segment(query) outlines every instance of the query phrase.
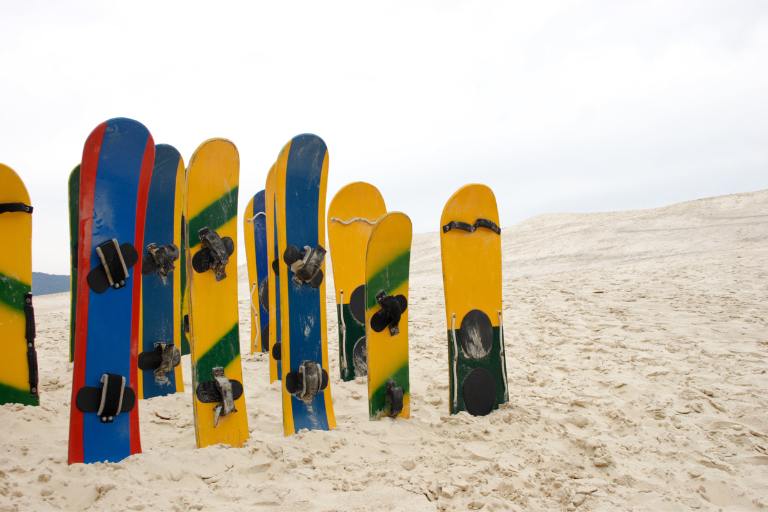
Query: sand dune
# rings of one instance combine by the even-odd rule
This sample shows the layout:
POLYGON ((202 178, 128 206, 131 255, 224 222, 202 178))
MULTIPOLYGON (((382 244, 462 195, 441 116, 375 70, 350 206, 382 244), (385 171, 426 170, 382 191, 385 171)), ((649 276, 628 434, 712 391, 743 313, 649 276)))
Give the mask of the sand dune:
MULTIPOLYGON (((263 354, 243 356, 251 439, 245 448, 195 449, 188 358, 184 358, 186 393, 140 403, 143 453, 121 463, 66 466, 71 369, 67 359, 69 298, 65 293, 36 299, 42 398, 40 408, 0 405, 0 417, 5 433, 0 441, 0 510, 265 510, 273 508, 313 510, 763 510, 768 507, 768 235, 768 190, 689 202, 658 209, 614 213, 541 215, 503 232, 505 323, 510 403, 488 417, 448 416, 448 366, 437 233, 414 237, 410 308, 412 420, 368 422, 365 381, 343 383, 338 380, 335 315, 329 315, 332 390, 339 427, 334 432, 307 432, 287 438, 282 435, 278 384, 269 386, 267 360, 263 354)), ((248 304, 241 270, 241 347, 248 348, 248 304)))

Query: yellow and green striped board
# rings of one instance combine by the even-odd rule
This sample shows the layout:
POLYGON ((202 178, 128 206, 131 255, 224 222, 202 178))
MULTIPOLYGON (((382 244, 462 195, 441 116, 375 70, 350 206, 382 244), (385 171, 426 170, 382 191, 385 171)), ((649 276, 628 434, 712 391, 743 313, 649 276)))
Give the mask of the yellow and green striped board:
POLYGON ((213 368, 222 366, 228 379, 243 383, 238 330, 237 264, 237 208, 239 165, 239 154, 234 144, 225 139, 211 139, 199 146, 188 165, 187 200, 189 247, 188 276, 190 280, 191 310, 191 347, 193 378, 193 398, 197 446, 202 447, 219 443, 241 446, 249 436, 244 392, 235 402, 236 411, 220 418, 218 424, 214 427, 214 403, 202 403, 196 393, 201 383, 213 381, 213 368), (213 271, 198 273, 191 268, 191 261, 202 248, 199 231, 206 227, 218 233, 221 238, 230 237, 235 244, 225 269, 227 277, 217 282, 213 271))
POLYGON ((408 216, 399 212, 387 213, 374 227, 367 245, 365 273, 366 291, 366 335, 368 354, 368 382, 369 416, 373 419, 391 415, 391 409, 386 396, 388 382, 392 381, 403 390, 403 407, 397 417, 410 418, 409 358, 408 351, 408 307, 403 313, 399 323, 399 333, 392 335, 388 328, 376 333, 371 327, 371 317, 381 309, 376 297, 381 293, 391 296, 403 295, 407 300, 409 289, 409 270, 412 235, 412 225, 408 216))
POLYGON ((481 184, 469 184, 461 188, 450 197, 445 206, 441 218, 441 252, 446 314, 449 363, 449 408, 451 415, 466 410, 475 415, 487 414, 508 400, 508 394, 502 320, 501 240, 496 200, 491 188, 481 184))
POLYGON ((39 405, 37 385, 37 366, 33 343, 29 348, 27 341, 25 305, 31 305, 32 262, 32 224, 30 199, 22 179, 9 167, 0 163, 0 229, 3 239, 4 250, 0 251, 0 352, 2 359, 0 366, 0 403, 19 403, 29 405, 39 405))

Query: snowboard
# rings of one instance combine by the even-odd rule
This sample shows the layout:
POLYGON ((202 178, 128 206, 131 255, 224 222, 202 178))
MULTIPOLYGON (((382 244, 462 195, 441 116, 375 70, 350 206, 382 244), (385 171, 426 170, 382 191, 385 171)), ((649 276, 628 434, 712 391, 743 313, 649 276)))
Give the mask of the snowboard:
POLYGON ((190 323, 194 417, 197 444, 200 448, 219 443, 240 446, 248 439, 247 414, 242 385, 243 381, 239 341, 237 266, 237 210, 239 167, 239 155, 234 143, 224 139, 211 139, 198 146, 189 164, 187 180, 187 200, 189 247, 189 271, 191 299, 190 323))
POLYGON ((267 352, 269 347, 269 329, 267 260, 265 204, 265 191, 258 191, 249 201, 244 214, 243 224, 244 230, 251 310, 251 353, 260 352, 267 352))
POLYGON ((449 198, 442 212, 440 237, 447 326, 449 365, 449 402, 451 415, 465 410, 473 415, 486 415, 508 400, 508 393, 503 328, 501 289, 501 240, 497 204, 492 190, 485 185, 471 184, 461 188, 449 198))
POLYGON ((326 327, 325 288, 325 198, 328 168, 328 155, 325 143, 315 135, 305 134, 294 137, 282 150, 276 163, 276 215, 277 219, 282 335, 281 350, 283 421, 285 435, 290 435, 302 429, 328 430, 336 427, 329 382, 326 327))
POLYGON ((399 212, 387 213, 373 228, 367 244, 365 264, 365 320, 368 355, 368 395, 370 420, 385 417, 410 418, 409 358, 408 353, 408 300, 410 255, 412 236, 412 225, 408 216, 399 212))
POLYGON ((2 233, 4 250, 0 252, 0 350, 2 354, 2 363, 0 367, 0 404, 14 403, 39 405, 37 359, 35 345, 35 325, 31 291, 32 277, 32 208, 27 190, 22 180, 10 167, 0 164, 0 233, 2 233))
POLYGON ((178 273, 179 266, 182 204, 177 197, 177 176, 185 172, 183 159, 175 148, 166 144, 160 144, 155 147, 155 160, 150 184, 144 232, 142 279, 142 307, 138 362, 140 372, 139 398, 151 398, 183 391, 182 369, 180 364, 181 352, 181 326, 180 311, 181 285, 178 273))
POLYGON ((268 284, 267 283, 268 324, 269 377, 270 383, 281 380, 282 370, 280 359, 281 353, 281 332, 280 291, 277 256, 278 252, 277 237, 277 221, 275 213, 276 196, 275 191, 275 182, 276 176, 275 165, 273 165, 268 172, 265 189, 266 236, 268 284))
POLYGON ((75 334, 75 325, 77 294, 77 266, 78 214, 79 189, 80 173, 80 165, 77 165, 71 172, 69 177, 68 184, 69 227, 70 233, 70 334, 69 359, 72 363, 74 356, 75 334))
POLYGON ((86 140, 80 170, 78 237, 78 271, 75 345, 69 443, 69 463, 109 461, 116 462, 141 451, 139 430, 137 356, 140 322, 141 275, 143 264, 144 228, 148 194, 155 154, 154 142, 149 132, 141 123, 125 118, 115 118, 97 126, 86 140))
POLYGON ((190 289, 188 276, 187 274, 189 267, 188 261, 189 257, 189 248, 187 232, 188 228, 187 223, 186 205, 187 171, 186 168, 183 173, 179 172, 177 175, 176 194, 176 201, 181 204, 180 215, 180 254, 179 263, 177 270, 179 275, 181 294, 179 306, 180 310, 180 321, 181 351, 182 355, 189 355, 191 351, 189 336, 190 324, 190 320, 189 316, 190 310, 190 289))
POLYGON ((367 375, 367 356, 365 330, 365 267, 366 249, 371 231, 374 225, 386 212, 385 202, 377 188, 365 182, 355 182, 347 185, 338 191, 329 205, 327 221, 336 297, 339 341, 339 358, 341 379, 348 382, 356 377, 367 375))

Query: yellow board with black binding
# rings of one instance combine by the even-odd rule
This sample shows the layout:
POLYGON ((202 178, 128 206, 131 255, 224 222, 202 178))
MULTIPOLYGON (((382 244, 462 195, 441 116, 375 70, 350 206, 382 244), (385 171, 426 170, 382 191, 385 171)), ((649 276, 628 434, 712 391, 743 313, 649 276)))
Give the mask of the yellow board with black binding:
POLYGON ((408 216, 399 212, 392 212, 385 215, 373 228, 367 246, 365 272, 365 319, 368 354, 368 382, 369 416, 373 420, 384 416, 410 418, 409 359, 408 334, 408 305, 410 256, 412 236, 412 225, 408 216))
POLYGON ((256 312, 258 311, 258 301, 256 269, 256 259, 253 230, 251 225, 254 217, 253 206, 253 196, 247 203, 243 217, 244 244, 246 255, 246 264, 248 277, 250 313, 250 352, 255 353, 259 351, 257 347, 258 329, 258 320, 256 312))
POLYGON ((276 203, 275 185, 276 175, 274 163, 268 172, 265 187, 265 209, 267 254, 268 292, 268 329, 269 377, 270 383, 281 380, 282 370, 280 360, 275 357, 276 345, 278 349, 281 338, 280 295, 279 277, 276 271, 278 267, 276 259, 278 250, 277 243, 277 223, 275 207, 276 203))
POLYGON ((480 184, 470 184, 461 188, 448 199, 441 217, 441 251, 446 313, 449 362, 449 408, 451 415, 464 410, 474 415, 486 415, 508 400, 506 365, 503 332, 501 258, 501 234, 496 200, 491 188, 480 184))
POLYGON ((339 339, 339 357, 341 377, 345 382, 367 374, 367 355, 365 333, 365 264, 366 250, 371 231, 376 222, 386 213, 386 206, 383 198, 376 186, 363 182, 353 182, 340 189, 331 201, 328 210, 328 233, 336 297, 339 339))
POLYGON ((249 436, 241 363, 238 326, 237 244, 237 209, 239 166, 239 154, 233 143, 223 139, 211 139, 199 146, 189 164, 187 183, 187 201, 189 248, 189 269, 191 304, 190 316, 193 381, 193 399, 197 445, 201 447, 219 443, 241 446, 249 436), (228 391, 231 391, 232 402, 227 403, 228 391))
POLYGON ((31 287, 32 283, 32 209, 29 196, 22 179, 9 167, 0 163, 0 232, 3 238, 4 250, 0 251, 0 351, 2 358, 0 369, 0 403, 19 403, 27 405, 38 405, 37 360, 34 345, 34 318, 31 311, 32 305, 31 287))

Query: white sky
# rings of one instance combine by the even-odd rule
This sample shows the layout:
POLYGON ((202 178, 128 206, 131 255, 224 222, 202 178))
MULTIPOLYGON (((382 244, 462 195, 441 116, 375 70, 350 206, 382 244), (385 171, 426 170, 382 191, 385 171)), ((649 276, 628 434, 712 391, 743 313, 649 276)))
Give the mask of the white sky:
POLYGON ((198 144, 209 137, 226 137, 237 143, 241 158, 241 213, 250 195, 262 188, 267 171, 285 142, 298 133, 313 132, 326 139, 330 153, 329 200, 345 182, 366 180, 380 187, 390 209, 409 213, 417 232, 437 231, 443 203, 464 182, 483 182, 495 188, 504 226, 543 212, 608 210, 651 207, 699 197, 768 188, 768 2, 760 0, 497 2, 466 1, 404 2, 197 2, 185 1, 74 2, 8 1, 0 3, 0 160, 17 170, 28 184, 34 205, 34 270, 68 274, 67 176, 81 156, 83 141, 95 125, 111 117, 127 116, 145 123, 157 142, 175 145, 187 161, 198 144))

